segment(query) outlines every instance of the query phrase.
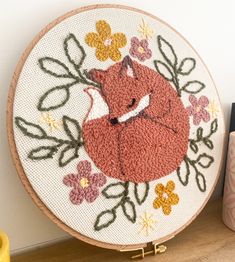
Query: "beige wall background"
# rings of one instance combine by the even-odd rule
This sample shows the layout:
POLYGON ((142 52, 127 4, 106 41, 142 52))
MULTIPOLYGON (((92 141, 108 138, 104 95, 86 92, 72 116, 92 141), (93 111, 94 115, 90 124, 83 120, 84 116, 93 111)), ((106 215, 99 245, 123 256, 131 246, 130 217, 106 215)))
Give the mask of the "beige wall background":
MULTIPOLYGON (((229 0, 220 1, 208 0, 128 0, 119 1, 113 0, 106 1, 98 0, 42 0, 38 1, 26 0, 9 0, 1 2, 0 15, 0 134, 0 226, 10 237, 12 252, 17 252, 29 248, 68 237, 68 235, 61 230, 50 221, 34 204, 25 191, 17 175, 10 157, 7 141, 5 112, 6 112, 7 97, 8 89, 13 72, 22 52, 35 35, 50 22, 56 18, 71 10, 85 5, 101 3, 111 3, 128 5, 145 10, 157 16, 171 25, 184 36, 185 36, 201 55, 208 67, 216 83, 221 99, 227 125, 230 113, 230 107, 235 98, 235 18, 234 14, 235 6, 235 0, 229 0)), ((221 196, 222 191, 223 177, 221 176, 220 182, 213 197, 221 196)))

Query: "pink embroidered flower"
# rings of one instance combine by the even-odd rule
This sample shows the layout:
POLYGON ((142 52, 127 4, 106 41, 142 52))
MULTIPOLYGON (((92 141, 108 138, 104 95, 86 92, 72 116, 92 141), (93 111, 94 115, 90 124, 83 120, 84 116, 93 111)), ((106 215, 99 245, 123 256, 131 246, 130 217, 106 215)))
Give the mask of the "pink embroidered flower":
POLYGON ((192 115, 193 117, 193 124, 195 125, 199 125, 202 119, 204 122, 208 122, 210 120, 210 116, 208 112, 206 111, 205 107, 207 107, 209 103, 209 101, 207 97, 205 96, 201 96, 198 100, 194 95, 190 95, 189 98, 191 105, 186 108, 190 116, 192 115))
POLYGON ((106 182, 106 177, 101 173, 97 173, 91 174, 91 166, 90 162, 86 161, 80 161, 77 166, 77 174, 69 174, 64 177, 63 182, 66 186, 73 187, 73 188, 70 193, 70 199, 72 203, 77 205, 82 203, 84 199, 89 203, 92 203, 99 195, 99 191, 98 187, 99 187, 103 186, 106 182))
POLYGON ((130 55, 134 57, 134 58, 138 58, 141 61, 145 61, 147 59, 151 58, 152 54, 152 52, 148 47, 148 41, 145 39, 140 40, 136 37, 132 37, 131 40, 131 47, 129 51, 130 55))

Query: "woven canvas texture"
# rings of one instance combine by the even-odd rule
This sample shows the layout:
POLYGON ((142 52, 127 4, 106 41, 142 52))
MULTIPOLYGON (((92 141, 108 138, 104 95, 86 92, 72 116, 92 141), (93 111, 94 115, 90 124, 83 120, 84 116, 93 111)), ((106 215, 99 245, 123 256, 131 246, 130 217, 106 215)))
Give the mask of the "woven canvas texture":
POLYGON ((200 58, 183 38, 162 22, 135 11, 112 8, 100 8, 80 13, 64 20, 45 34, 31 51, 23 67, 16 89, 14 104, 14 134, 18 153, 27 178, 43 203, 64 223, 81 234, 100 241, 113 244, 134 244, 145 243, 168 236, 182 227, 196 215, 206 200, 215 183, 221 161, 224 132, 224 124, 218 96, 212 80, 200 58))

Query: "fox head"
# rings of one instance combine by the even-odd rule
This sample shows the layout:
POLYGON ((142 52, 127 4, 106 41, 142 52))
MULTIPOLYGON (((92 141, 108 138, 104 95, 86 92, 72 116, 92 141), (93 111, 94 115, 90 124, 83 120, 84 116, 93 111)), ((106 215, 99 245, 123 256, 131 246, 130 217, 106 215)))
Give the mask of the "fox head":
MULTIPOLYGON (((113 125, 124 122, 140 114, 143 110, 147 110, 153 100, 158 100, 157 104, 165 106, 164 103, 167 91, 165 87, 166 80, 156 72, 153 70, 132 60, 128 55, 122 61, 111 66, 107 70, 93 69, 89 71, 89 77, 95 82, 100 83, 102 90, 102 94, 109 108, 110 116, 110 120, 113 125)), ((154 113, 157 117, 157 112, 154 113)), ((167 82, 168 87, 169 89, 169 84, 167 82)))

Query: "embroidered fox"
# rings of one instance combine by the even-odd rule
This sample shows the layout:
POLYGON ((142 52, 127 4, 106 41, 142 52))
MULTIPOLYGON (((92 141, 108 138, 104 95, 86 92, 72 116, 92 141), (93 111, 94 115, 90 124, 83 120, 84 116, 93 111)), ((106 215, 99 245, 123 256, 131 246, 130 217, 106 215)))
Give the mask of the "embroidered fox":
POLYGON ((182 161, 186 153, 188 145, 189 129, 189 118, 186 110, 176 92, 168 82, 159 74, 153 70, 130 59, 127 55, 122 62, 114 64, 105 70, 92 69, 89 73, 90 78, 101 85, 101 90, 90 87, 84 91, 91 97, 91 106, 83 124, 83 138, 85 142, 85 148, 87 152, 96 165, 105 175, 125 181, 131 181, 137 183, 151 181, 167 175, 176 170, 182 161))

